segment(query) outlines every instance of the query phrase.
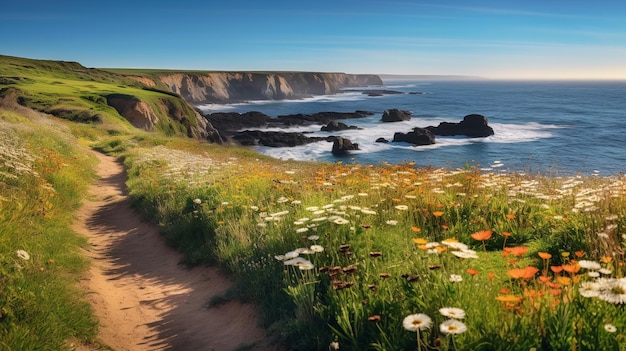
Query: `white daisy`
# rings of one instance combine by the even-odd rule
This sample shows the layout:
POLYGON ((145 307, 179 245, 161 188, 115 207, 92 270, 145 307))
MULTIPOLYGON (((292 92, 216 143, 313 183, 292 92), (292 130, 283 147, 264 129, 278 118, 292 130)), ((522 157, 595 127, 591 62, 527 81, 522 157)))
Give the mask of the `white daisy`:
POLYGON ((432 325, 432 319, 428 315, 420 313, 421 314, 412 314, 404 318, 403 322, 403 326, 406 330, 411 331, 416 331, 420 330, 429 329, 432 325))
POLYGON ((445 334, 460 334, 468 330, 465 324, 455 319, 450 319, 440 324, 440 331, 445 334))

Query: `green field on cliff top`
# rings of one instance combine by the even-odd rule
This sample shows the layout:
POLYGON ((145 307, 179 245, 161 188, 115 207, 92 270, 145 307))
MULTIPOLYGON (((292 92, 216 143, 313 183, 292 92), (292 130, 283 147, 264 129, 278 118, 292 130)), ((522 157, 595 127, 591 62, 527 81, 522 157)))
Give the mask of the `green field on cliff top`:
POLYGON ((206 302, 209 309, 234 299, 254 302, 261 309, 263 326, 288 350, 626 350, 626 266, 626 183, 624 177, 549 177, 482 172, 477 164, 456 170, 415 168, 413 164, 389 165, 329 164, 274 160, 243 148, 218 145, 185 137, 182 128, 167 129, 177 121, 163 112, 153 133, 136 129, 105 101, 109 94, 128 94, 157 107, 159 98, 177 98, 166 91, 152 90, 123 74, 85 68, 77 64, 3 57, 0 63, 0 350, 71 349, 76 342, 106 349, 97 343, 97 322, 77 285, 89 264, 80 251, 87 241, 70 229, 73 217, 94 177, 94 162, 85 149, 94 148, 125 159, 129 191, 136 211, 162 228, 163 240, 184 254, 186 265, 216 264, 237 282, 231 290, 206 302))

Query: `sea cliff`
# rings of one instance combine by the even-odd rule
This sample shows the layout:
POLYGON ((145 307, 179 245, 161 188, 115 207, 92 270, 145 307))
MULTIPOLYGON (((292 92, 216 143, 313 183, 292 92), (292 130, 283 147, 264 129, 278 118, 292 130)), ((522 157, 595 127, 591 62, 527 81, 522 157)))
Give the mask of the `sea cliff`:
MULTIPOLYGON (((169 72, 152 74, 152 83, 158 86, 163 84, 171 91, 178 94, 188 102, 194 104, 219 103, 229 103, 253 100, 271 100, 296 99, 318 95, 326 95, 340 92, 342 88, 363 86, 382 85, 382 80, 376 75, 369 75, 338 73, 287 72, 211 72, 193 73, 169 72)), ((144 75, 142 82, 150 84, 144 75)))

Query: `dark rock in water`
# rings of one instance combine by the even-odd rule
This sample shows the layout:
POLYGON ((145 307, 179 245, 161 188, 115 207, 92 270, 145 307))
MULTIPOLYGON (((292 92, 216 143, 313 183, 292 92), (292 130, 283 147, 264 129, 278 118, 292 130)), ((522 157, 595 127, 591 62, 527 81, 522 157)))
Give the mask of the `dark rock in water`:
POLYGON ((376 89, 372 90, 354 90, 354 89, 350 91, 361 91, 363 95, 364 94, 370 96, 381 96, 386 95, 405 94, 401 91, 387 90, 376 89))
POLYGON ((242 113, 242 114, 234 112, 220 112, 207 115, 205 117, 217 130, 222 132, 227 131, 234 131, 246 128, 262 128, 267 126, 273 118, 260 112, 256 111, 242 113))
POLYGON ((423 92, 410 92, 407 94, 412 95, 421 95, 426 93, 423 92))
POLYGON ((242 145, 249 146, 255 146, 260 145, 272 147, 290 147, 308 144, 314 142, 327 140, 327 138, 321 137, 309 137, 301 133, 294 133, 267 131, 260 131, 256 130, 252 131, 247 130, 247 131, 238 132, 233 135, 232 139, 242 145))
POLYGON ((415 127, 412 132, 406 133, 396 133, 395 132, 393 142, 407 142, 416 145, 426 145, 435 144, 435 137, 432 132, 426 129, 415 127))
POLYGON ((275 121, 284 125, 285 126, 319 124, 327 124, 334 120, 350 119, 355 118, 361 118, 372 115, 372 112, 356 110, 358 111, 345 113, 343 112, 321 112, 313 114, 303 114, 281 115, 276 117, 275 121))
POLYGON ((356 126, 349 126, 344 123, 333 120, 329 122, 326 126, 321 126, 321 131, 339 131, 353 129, 358 129, 358 127, 356 126))
POLYGON ((372 115, 372 112, 358 110, 354 112, 322 112, 309 115, 305 114, 296 114, 279 116, 274 118, 257 111, 253 111, 240 114, 235 112, 227 113, 221 112, 208 114, 204 116, 209 123, 216 129, 222 133, 227 135, 231 132, 248 128, 287 127, 297 125, 326 124, 334 120, 361 118, 372 115))
POLYGON ((348 139, 340 137, 336 137, 334 140, 332 150, 332 154, 335 155, 344 155, 353 150, 357 150, 359 149, 358 144, 354 143, 353 143, 348 139))
POLYGON ((381 137, 381 138, 376 139, 376 141, 374 142, 381 143, 386 143, 390 142, 386 139, 381 137))
POLYGON ((384 111, 382 118, 382 122, 392 122, 407 121, 411 119, 411 113, 410 111, 395 109, 391 109, 384 111))
POLYGON ((485 137, 494 135, 494 132, 492 128, 488 126, 488 122, 485 116, 477 114, 471 114, 464 117, 462 121, 458 123, 442 122, 437 127, 431 126, 425 128, 429 130, 434 134, 441 136, 448 136, 463 135, 471 137, 485 137))

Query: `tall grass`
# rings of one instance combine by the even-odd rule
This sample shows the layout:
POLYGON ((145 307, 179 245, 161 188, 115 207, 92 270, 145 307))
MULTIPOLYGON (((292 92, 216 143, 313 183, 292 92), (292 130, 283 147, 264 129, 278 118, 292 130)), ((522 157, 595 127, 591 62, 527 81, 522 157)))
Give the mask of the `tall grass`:
POLYGON ((265 326, 279 334, 288 349, 397 350, 415 349, 460 350, 598 350, 625 350, 626 286, 624 279, 624 242, 625 186, 623 177, 552 177, 482 172, 471 166, 461 170, 417 169, 411 164, 370 166, 355 164, 318 164, 274 161, 243 153, 235 156, 218 147, 179 151, 163 146, 139 148, 127 154, 131 192, 137 206, 161 224, 169 241, 185 253, 188 263, 217 262, 239 282, 229 296, 255 301, 263 309, 265 326), (404 318, 418 313, 428 316, 433 323, 427 328, 402 327, 404 318), (451 315, 448 308, 461 309, 465 317, 451 315))
POLYGON ((30 120, 17 113, 0 109, 0 350, 57 350, 69 348, 71 342, 89 343, 95 337, 96 323, 91 315, 89 306, 76 286, 87 264, 80 254, 79 247, 85 244, 85 239, 73 232, 70 228, 73 221, 73 214, 78 207, 93 176, 91 169, 94 161, 84 155, 83 151, 75 146, 75 141, 62 125, 51 125, 30 120))

